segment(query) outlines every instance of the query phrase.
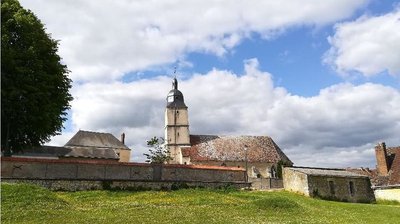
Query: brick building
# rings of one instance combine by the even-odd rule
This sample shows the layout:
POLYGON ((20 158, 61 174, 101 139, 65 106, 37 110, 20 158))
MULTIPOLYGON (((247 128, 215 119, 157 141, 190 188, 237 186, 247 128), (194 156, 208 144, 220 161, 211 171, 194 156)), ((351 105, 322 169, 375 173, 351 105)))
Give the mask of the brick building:
POLYGON ((376 158, 377 162, 375 175, 372 177, 374 185, 378 186, 393 185, 400 185, 400 146, 394 147, 386 147, 386 144, 384 142, 379 144, 375 148, 376 158))
POLYGON ((375 187, 393 186, 400 185, 400 146, 394 147, 386 147, 386 144, 383 142, 376 145, 375 147, 376 165, 376 169, 362 168, 358 168, 354 169, 352 168, 348 168, 348 172, 349 171, 369 176, 371 178, 371 182, 374 188, 375 187))
POLYGON ((396 200, 400 202, 400 146, 394 147, 386 147, 386 144, 383 142, 375 146, 376 164, 376 169, 361 168, 355 169, 348 169, 349 171, 369 176, 377 199, 390 200, 396 200))

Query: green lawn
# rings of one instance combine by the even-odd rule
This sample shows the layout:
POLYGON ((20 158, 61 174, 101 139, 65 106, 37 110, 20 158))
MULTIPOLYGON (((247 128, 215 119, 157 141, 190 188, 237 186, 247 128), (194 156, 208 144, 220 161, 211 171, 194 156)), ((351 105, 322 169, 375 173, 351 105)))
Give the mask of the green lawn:
POLYGON ((89 223, 93 224, 102 223, 201 223, 209 224, 214 223, 400 223, 400 204, 362 204, 335 202, 313 199, 287 192, 227 191, 222 190, 188 189, 167 192, 163 191, 144 191, 140 192, 118 191, 53 192, 39 187, 23 184, 9 184, 3 183, 1 191, 1 223, 89 223))

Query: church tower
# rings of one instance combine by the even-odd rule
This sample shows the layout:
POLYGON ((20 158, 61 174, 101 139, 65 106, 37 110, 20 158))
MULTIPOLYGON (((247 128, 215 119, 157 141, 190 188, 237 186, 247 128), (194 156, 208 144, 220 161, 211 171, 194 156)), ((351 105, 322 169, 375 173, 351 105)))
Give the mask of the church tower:
POLYGON ((167 104, 165 112, 165 143, 169 150, 170 154, 173 159, 169 163, 178 164, 183 164, 182 158, 181 147, 190 147, 189 125, 188 118, 188 111, 187 107, 184 102, 184 98, 182 93, 178 89, 178 82, 175 77, 172 84, 172 90, 168 93, 167 98, 167 104))

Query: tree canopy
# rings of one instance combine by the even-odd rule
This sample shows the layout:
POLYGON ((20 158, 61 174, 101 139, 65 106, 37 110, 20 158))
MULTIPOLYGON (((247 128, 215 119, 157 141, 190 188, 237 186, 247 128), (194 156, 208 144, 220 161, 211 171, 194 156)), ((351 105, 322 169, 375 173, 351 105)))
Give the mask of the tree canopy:
POLYGON ((50 137, 60 133, 67 114, 72 98, 69 92, 71 81, 67 76, 68 72, 67 66, 61 63, 61 58, 57 55, 58 47, 58 42, 52 39, 50 35, 46 33, 44 26, 41 22, 32 12, 21 7, 17 0, 1 0, 1 105, 1 150, 17 152, 27 146, 34 146, 42 144, 50 140, 50 137))
POLYGON ((170 155, 169 150, 165 147, 164 143, 164 139, 162 138, 153 137, 148 142, 147 140, 147 145, 149 148, 149 153, 144 153, 147 159, 146 162, 158 164, 163 164, 167 162, 173 158, 170 155))

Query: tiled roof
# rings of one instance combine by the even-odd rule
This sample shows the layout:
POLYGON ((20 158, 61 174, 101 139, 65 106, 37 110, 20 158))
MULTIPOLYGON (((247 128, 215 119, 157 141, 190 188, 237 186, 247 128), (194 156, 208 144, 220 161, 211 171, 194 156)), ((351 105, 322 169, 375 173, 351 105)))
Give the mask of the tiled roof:
POLYGON ((59 157, 63 155, 68 154, 73 149, 63 147, 49 146, 38 146, 40 147, 27 148, 23 149, 20 153, 14 154, 17 156, 23 156, 42 157, 59 157))
POLYGON ((69 157, 76 158, 82 158, 101 159, 119 159, 119 157, 113 149, 109 148, 105 148, 85 147, 73 147, 70 152, 62 156, 62 157, 71 158, 69 157))
POLYGON ((129 150, 129 148, 116 138, 116 137, 109 133, 104 133, 85 131, 80 130, 64 145, 67 147, 91 147, 102 148, 121 149, 125 149, 129 150))
POLYGON ((389 165, 390 171, 389 169, 388 185, 391 185, 400 184, 400 146, 396 146, 398 147, 388 147, 387 150, 388 155, 389 159, 389 165))
POLYGON ((396 146, 398 147, 388 147, 387 150, 388 162, 389 167, 389 171, 387 176, 382 176, 378 175, 378 173, 376 169, 366 169, 362 168, 356 169, 347 169, 348 171, 357 173, 369 176, 371 180, 372 185, 377 186, 399 185, 400 183, 400 146, 396 146))
POLYGON ((246 154, 244 149, 245 145, 248 147, 247 154, 247 160, 250 162, 267 162, 276 163, 281 160, 289 164, 293 164, 270 137, 266 136, 225 136, 203 135, 191 135, 190 137, 191 147, 182 148, 183 157, 190 157, 190 161, 245 161, 246 154))
POLYGON ((118 160, 119 158, 115 151, 113 149, 105 148, 83 147, 73 147, 69 148, 67 147, 45 146, 42 146, 23 150, 24 152, 20 156, 46 157, 54 157, 75 158, 79 158, 102 159, 113 159, 118 160))
POLYGON ((365 175, 353 172, 348 171, 343 169, 337 169, 321 168, 301 167, 289 167, 288 169, 294 170, 308 175, 321 176, 328 176, 347 177, 368 177, 365 175))

